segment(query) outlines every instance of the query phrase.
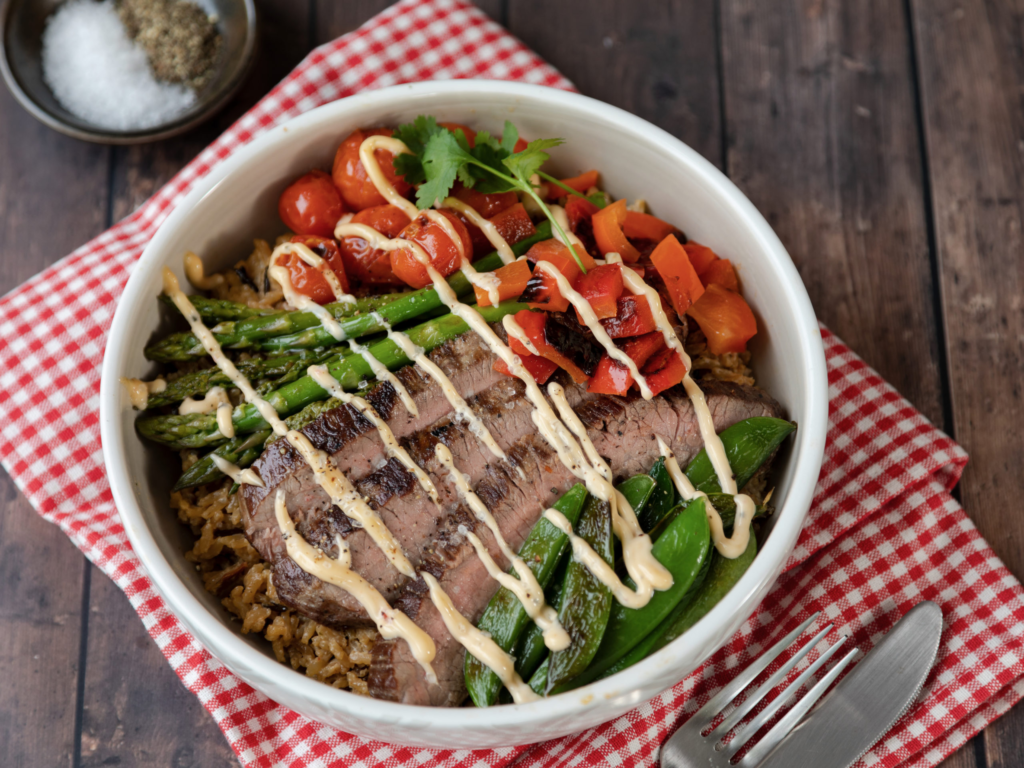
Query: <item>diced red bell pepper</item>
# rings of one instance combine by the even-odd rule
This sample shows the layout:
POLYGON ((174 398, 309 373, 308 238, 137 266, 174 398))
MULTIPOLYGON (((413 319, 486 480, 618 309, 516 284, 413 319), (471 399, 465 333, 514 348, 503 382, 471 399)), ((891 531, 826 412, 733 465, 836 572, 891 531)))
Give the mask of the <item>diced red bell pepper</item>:
POLYGON ((604 319, 616 317, 618 313, 617 302, 624 290, 621 268, 617 263, 597 266, 578 277, 574 287, 589 303, 598 319, 604 319))
POLYGON ((682 317, 692 304, 698 300, 705 289, 691 262, 687 252, 673 234, 663 239, 651 254, 651 260, 665 284, 674 307, 678 315, 682 317))
POLYGON ((625 199, 621 199, 593 214, 592 220, 595 240, 599 250, 604 255, 617 251, 625 263, 634 263, 640 259, 639 251, 629 242, 623 230, 627 212, 625 199))
MULTIPOLYGON (((522 363, 539 385, 543 384, 558 368, 557 364, 546 358, 526 353, 516 352, 522 363)), ((504 361, 498 358, 492 366, 495 371, 511 377, 516 378, 504 361)))
POLYGON ((646 376, 654 373, 660 370, 667 364, 670 357, 673 353, 673 350, 667 346, 664 346, 651 355, 644 365, 641 368, 641 372, 646 376))
POLYGON ((739 288, 738 279, 735 270, 729 259, 718 259, 709 266, 701 275, 701 279, 704 285, 708 286, 713 283, 720 285, 728 290, 738 292, 739 288))
POLYGON ((656 330, 656 324, 651 309, 645 296, 625 295, 619 298, 617 302, 617 313, 616 317, 599 321, 611 338, 623 338, 643 335, 656 330))
MULTIPOLYGON (((524 332, 541 356, 553 362, 568 372, 576 383, 584 383, 588 378, 584 372, 568 358, 563 355, 547 342, 545 331, 547 316, 544 312, 533 312, 529 310, 521 310, 515 314, 515 321, 523 328, 524 332)), ((519 355, 530 354, 529 349, 513 337, 510 340, 510 348, 519 355)))
POLYGON ((699 276, 703 274, 711 264, 718 260, 719 257, 709 248, 693 241, 688 241, 684 247, 691 263, 695 271, 699 276))
POLYGON ((746 301, 737 293, 729 290, 716 283, 711 283, 701 297, 688 311, 689 315, 694 318, 707 338, 709 350, 714 354, 723 354, 729 352, 741 352, 745 350, 747 341, 757 333, 756 321, 746 301))
MULTIPOLYGON (((534 309, 541 309, 553 311, 567 311, 570 302, 559 291, 556 279, 541 270, 535 270, 534 274, 520 298, 523 302, 527 303, 534 309)), ((554 265, 572 285, 580 274, 579 266, 566 245, 555 239, 549 239, 536 244, 530 248, 526 255, 527 260, 534 263, 545 261, 554 265)), ((590 270, 597 265, 584 251, 579 254, 584 260, 584 265, 590 270)), ((583 251, 577 247, 577 252, 583 251)))
POLYGON ((659 243, 665 238, 677 231, 674 226, 654 216, 639 212, 627 210, 623 227, 623 231, 627 238, 652 240, 659 243))
POLYGON ((455 187, 451 195, 473 208, 484 218, 489 218, 519 202, 515 192, 497 193, 482 193, 474 188, 464 187, 459 183, 455 187))
POLYGON ((576 232, 581 222, 590 221, 593 215, 601 209, 588 200, 574 196, 570 196, 566 202, 565 209, 571 231, 576 232))
MULTIPOLYGON (((529 265, 526 261, 515 261, 494 271, 493 274, 500 282, 497 288, 500 303, 522 294, 532 274, 529 265)), ((489 292, 477 286, 473 286, 478 306, 491 306, 489 292)))
POLYGON ((536 234, 536 229, 529 215, 522 204, 517 203, 493 215, 489 220, 497 229, 500 235, 510 246, 536 234))
POLYGON ((674 350, 669 350, 670 354, 665 365, 655 372, 644 377, 648 387, 654 395, 658 395, 665 390, 682 382, 687 372, 686 368, 678 352, 674 350))
MULTIPOLYGON (((588 393, 625 395, 634 381, 629 369, 606 354, 601 359, 594 375, 588 384, 588 393)), ((650 357, 666 346, 662 332, 656 331, 636 338, 631 338, 622 345, 622 349, 636 364, 641 371, 650 357)))
MULTIPOLYGON (((592 170, 574 177, 560 180, 561 184, 569 187, 579 193, 583 194, 589 189, 597 184, 599 178, 599 174, 597 170, 592 170)), ((547 196, 549 200, 553 200, 570 195, 564 188, 552 183, 547 183, 547 196)))

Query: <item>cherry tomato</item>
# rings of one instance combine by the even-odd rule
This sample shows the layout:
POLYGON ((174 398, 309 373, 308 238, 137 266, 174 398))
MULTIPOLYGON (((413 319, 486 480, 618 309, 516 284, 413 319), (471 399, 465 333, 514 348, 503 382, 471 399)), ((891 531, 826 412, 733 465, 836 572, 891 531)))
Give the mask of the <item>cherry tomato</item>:
MULTIPOLYGON (((296 291, 307 296, 317 303, 323 305, 335 301, 336 297, 322 271, 308 264, 297 254, 291 253, 277 263, 288 269, 291 282, 296 291)), ((324 268, 330 268, 335 274, 344 292, 349 292, 349 285, 338 243, 332 239, 314 236, 305 236, 297 235, 292 238, 291 242, 305 245, 324 260, 324 268)))
MULTIPOLYGON (((372 248, 365 239, 355 236, 348 236, 341 239, 339 243, 341 255, 347 272, 355 279, 365 283, 381 285, 403 285, 402 281, 394 276, 391 267, 390 253, 384 250, 372 248)), ((401 232, 410 222, 408 216, 398 207, 391 205, 384 205, 365 209, 354 215, 350 223, 367 225, 390 238, 398 237, 401 232)))
MULTIPOLYGON (((448 219, 461 241, 461 245, 454 242, 443 227, 422 213, 400 232, 400 238, 412 241, 420 245, 428 255, 434 268, 444 277, 451 275, 461 266, 463 255, 467 261, 472 257, 472 243, 467 230, 460 220, 448 210, 440 210, 439 213, 448 219)), ((395 275, 413 288, 420 288, 431 284, 431 280, 425 268, 417 259, 414 253, 407 248, 391 252, 391 267, 395 275)))
POLYGON ((318 170, 314 170, 298 179, 285 189, 279 200, 279 216, 287 227, 298 235, 313 235, 321 237, 331 237, 336 224, 346 209, 330 175, 318 170))
POLYGON ((475 146, 476 131, 463 124, 451 122, 440 122, 438 125, 447 129, 454 134, 456 130, 462 130, 470 148, 475 146))
MULTIPOLYGON (((393 130, 385 128, 374 128, 370 129, 359 129, 350 134, 339 146, 334 159, 332 174, 333 181, 346 205, 352 210, 359 211, 372 207, 388 204, 370 179, 359 157, 359 150, 363 141, 370 136, 392 136, 393 130)), ((375 156, 385 176, 400 195, 405 196, 411 187, 393 168, 393 154, 383 150, 377 150, 375 156)))

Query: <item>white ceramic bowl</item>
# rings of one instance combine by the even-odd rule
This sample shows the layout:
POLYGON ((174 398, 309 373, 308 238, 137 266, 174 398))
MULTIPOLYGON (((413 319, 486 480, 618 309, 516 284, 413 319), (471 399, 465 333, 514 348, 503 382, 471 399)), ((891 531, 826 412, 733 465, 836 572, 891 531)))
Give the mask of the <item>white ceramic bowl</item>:
POLYGON ((809 299, 790 257, 764 219, 730 181, 703 158, 669 134, 624 111, 586 97, 540 87, 507 83, 459 80, 398 86, 330 103, 268 132, 225 161, 181 202, 146 249, 121 298, 107 344, 101 391, 102 442, 113 495, 132 544, 169 607, 211 653, 250 685, 303 715, 346 731, 392 743, 449 748, 482 748, 534 742, 577 732, 617 716, 665 690, 700 665, 734 633, 764 598, 793 548, 808 509, 822 460, 827 418, 827 385, 821 337, 809 299), (134 428, 135 415, 117 379, 153 372, 143 356, 144 345, 168 319, 157 300, 165 264, 182 278, 182 255, 188 248, 200 254, 210 269, 222 269, 249 253, 253 237, 275 238, 283 229, 275 210, 279 193, 293 179, 313 167, 328 166, 339 140, 357 127, 405 123, 421 113, 500 132, 504 119, 511 119, 525 137, 564 137, 568 143, 552 152, 555 168, 568 176, 597 166, 611 195, 646 199, 654 212, 737 264, 745 296, 759 319, 759 332, 753 345, 756 377, 800 426, 774 468, 777 508, 770 537, 750 569, 726 598, 683 637, 628 671, 578 690, 532 704, 452 710, 407 706, 364 698, 325 686, 277 662, 263 641, 242 634, 181 554, 187 547, 186 533, 168 507, 167 494, 176 474, 169 453, 141 440, 134 428))

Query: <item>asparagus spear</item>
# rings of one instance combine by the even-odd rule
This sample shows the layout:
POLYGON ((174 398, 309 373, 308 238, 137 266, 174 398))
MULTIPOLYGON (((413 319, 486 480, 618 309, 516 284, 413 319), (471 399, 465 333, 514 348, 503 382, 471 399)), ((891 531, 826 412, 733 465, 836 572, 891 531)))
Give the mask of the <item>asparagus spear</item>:
MULTIPOLYGON (((190 414, 186 415, 159 415, 140 418, 135 425, 143 436, 175 448, 199 448, 222 444, 225 440, 218 430, 215 414, 190 414)), ((307 376, 268 394, 265 398, 282 417, 291 415, 310 403, 327 398, 328 393, 307 376)), ((414 343, 428 351, 469 330, 468 325, 457 316, 449 314, 406 330, 407 334, 414 343)), ((369 365, 360 355, 343 353, 326 367, 347 391, 356 388, 362 380, 373 375, 369 365)), ((233 422, 236 435, 247 434, 268 427, 253 405, 245 404, 235 408, 233 422)), ((396 369, 410 362, 395 342, 385 339, 369 346, 370 353, 390 369, 396 369)), ((528 308, 521 303, 509 301, 497 306, 476 308, 487 322, 498 322, 503 316, 528 308)))
MULTIPOLYGON (((227 349, 287 349, 286 344, 293 341, 303 348, 330 346, 338 343, 311 312, 288 312, 265 317, 257 317, 218 325, 213 330, 219 343, 227 349), (273 338, 295 334, 297 338, 282 342, 269 342, 273 338)), ((393 325, 413 319, 442 305, 435 289, 428 287, 406 294, 375 308, 388 323, 393 325)), ((184 361, 206 356, 201 344, 192 333, 176 333, 148 347, 145 351, 146 358, 159 362, 184 361)), ((384 330, 378 318, 371 314, 372 309, 356 310, 356 305, 350 304, 330 304, 325 306, 339 322, 348 338, 356 338, 384 330)), ((538 226, 536 234, 512 246, 513 252, 520 256, 537 242, 551 238, 550 224, 545 222, 538 226)), ((447 281, 461 298, 472 293, 472 288, 462 272, 457 272, 447 281)), ((478 271, 491 271, 503 265, 496 252, 475 261, 474 266, 478 271)))
MULTIPOLYGON (((309 366, 321 363, 328 358, 337 355, 337 350, 316 349, 312 350, 301 350, 293 354, 236 362, 239 371, 251 381, 269 380, 256 389, 270 391, 301 377, 309 366)), ((215 386, 232 386, 228 377, 215 366, 185 375, 170 381, 163 392, 150 394, 146 406, 147 410, 181 402, 186 398, 204 394, 215 386)))
MULTIPOLYGON (((213 321, 238 320, 275 314, 280 314, 280 310, 269 308, 252 308, 244 304, 218 299, 208 298, 199 294, 189 298, 204 321, 213 321)), ((166 294, 160 294, 160 300, 177 311, 177 308, 166 294)))

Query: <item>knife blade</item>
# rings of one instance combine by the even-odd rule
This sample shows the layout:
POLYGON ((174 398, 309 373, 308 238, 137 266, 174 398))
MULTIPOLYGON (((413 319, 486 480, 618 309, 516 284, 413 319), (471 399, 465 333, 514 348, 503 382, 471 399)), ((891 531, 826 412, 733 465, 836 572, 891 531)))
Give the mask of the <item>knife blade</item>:
POLYGON ((760 768, 789 768, 793 766, 812 765, 816 768, 849 768, 905 714, 916 700, 936 659, 943 623, 941 609, 934 603, 925 600, 911 609, 835 688, 766 758, 760 768))

